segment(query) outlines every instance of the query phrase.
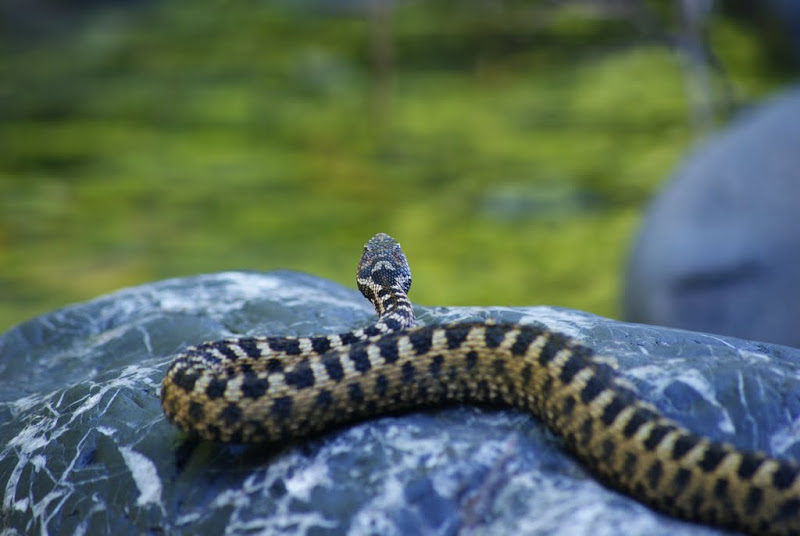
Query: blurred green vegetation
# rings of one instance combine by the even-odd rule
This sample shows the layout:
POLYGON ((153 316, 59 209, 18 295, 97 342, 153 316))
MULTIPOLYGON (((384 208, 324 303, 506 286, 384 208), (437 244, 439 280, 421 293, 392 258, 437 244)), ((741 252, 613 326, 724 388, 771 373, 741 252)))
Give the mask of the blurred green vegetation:
MULTIPOLYGON (((683 73, 674 52, 657 36, 645 35, 628 21, 571 4, 412 2, 384 14, 302 9, 279 3, 174 0, 132 8, 100 10, 67 33, 32 44, 4 43, 0 60, 0 330, 47 310, 123 287, 167 277, 231 269, 300 269, 353 287, 355 264, 365 241, 377 231, 388 232, 401 241, 414 271, 413 300, 425 304, 558 304, 614 317, 627 249, 646 201, 685 153, 692 140, 683 73)), ((784 81, 751 30, 718 16, 707 29, 736 98, 751 101, 784 81)))

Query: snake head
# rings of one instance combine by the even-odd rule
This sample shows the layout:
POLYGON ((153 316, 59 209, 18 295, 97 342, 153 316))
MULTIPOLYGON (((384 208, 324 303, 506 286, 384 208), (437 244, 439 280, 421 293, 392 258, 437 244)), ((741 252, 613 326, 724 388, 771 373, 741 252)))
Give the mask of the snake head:
POLYGON ((409 265, 399 243, 387 234, 378 233, 367 242, 358 266, 357 275, 358 286, 363 295, 369 299, 377 295, 382 289, 384 292, 401 290, 405 293, 409 292, 411 285, 411 274, 409 265))

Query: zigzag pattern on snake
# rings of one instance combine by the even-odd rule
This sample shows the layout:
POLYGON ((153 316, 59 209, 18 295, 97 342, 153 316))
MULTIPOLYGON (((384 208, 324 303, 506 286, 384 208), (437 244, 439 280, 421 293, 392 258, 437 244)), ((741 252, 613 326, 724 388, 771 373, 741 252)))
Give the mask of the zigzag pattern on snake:
POLYGON ((800 534, 800 464, 706 440, 663 416, 589 349, 563 334, 527 325, 485 322, 416 327, 412 306, 407 296, 411 283, 410 269, 398 243, 386 234, 378 234, 367 243, 358 270, 358 288, 376 307, 379 321, 370 327, 344 334, 310 337, 256 337, 221 340, 189 348, 173 360, 161 385, 162 406, 169 420, 182 430, 213 441, 256 443, 299 438, 349 422, 388 413, 451 403, 475 403, 508 406, 531 412, 562 438, 566 447, 606 484, 669 515, 757 534, 800 534))

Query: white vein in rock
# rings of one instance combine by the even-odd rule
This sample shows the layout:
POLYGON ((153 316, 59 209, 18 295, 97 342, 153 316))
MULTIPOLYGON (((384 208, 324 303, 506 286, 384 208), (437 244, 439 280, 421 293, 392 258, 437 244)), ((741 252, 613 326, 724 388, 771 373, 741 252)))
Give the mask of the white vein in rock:
POLYGON ((132 477, 140 495, 137 499, 137 506, 143 506, 150 503, 160 504, 162 490, 161 481, 158 475, 155 464, 147 457, 129 447, 119 447, 119 451, 130 471, 132 477))

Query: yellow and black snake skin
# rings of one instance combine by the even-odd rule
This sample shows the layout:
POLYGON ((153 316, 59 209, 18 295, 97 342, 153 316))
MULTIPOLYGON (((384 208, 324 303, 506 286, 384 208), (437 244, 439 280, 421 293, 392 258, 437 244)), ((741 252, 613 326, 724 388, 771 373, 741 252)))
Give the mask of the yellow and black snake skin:
POLYGON ((386 234, 378 234, 367 243, 358 269, 358 288, 375 305, 379 318, 375 325, 345 334, 308 337, 256 337, 221 340, 192 347, 172 360, 163 382, 160 401, 169 420, 182 430, 213 441, 255 443, 298 438, 342 424, 392 412, 452 403, 473 403, 509 406, 530 412, 561 437, 569 450, 609 486, 670 515, 759 535, 800 535, 800 464, 710 441, 692 433, 641 400, 633 388, 618 377, 611 366, 595 358, 592 350, 559 333, 527 325, 484 322, 417 327, 407 294, 411 284, 410 270, 398 243, 386 234))

